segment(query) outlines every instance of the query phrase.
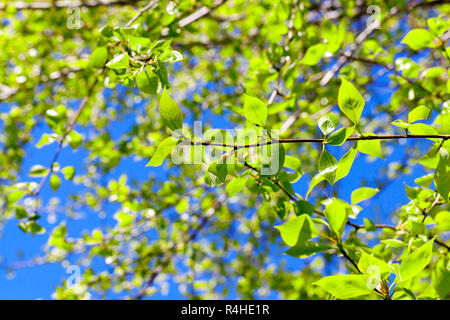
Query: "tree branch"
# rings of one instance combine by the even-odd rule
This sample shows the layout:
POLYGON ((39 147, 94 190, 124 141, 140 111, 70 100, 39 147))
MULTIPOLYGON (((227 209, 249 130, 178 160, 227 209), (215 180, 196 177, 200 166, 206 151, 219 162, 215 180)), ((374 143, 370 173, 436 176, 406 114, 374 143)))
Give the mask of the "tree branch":
MULTIPOLYGON (((87 93, 80 104, 79 108, 78 108, 74 117, 69 124, 60 140, 55 154, 54 155, 46 174, 42 178, 37 188, 31 195, 37 198, 50 175, 53 173, 54 167, 57 161, 62 150, 63 145, 65 140, 72 130, 79 117, 84 109, 98 81, 99 75, 103 73, 104 69, 101 69, 96 77, 94 81, 89 88, 87 93)), ((38 202, 36 199, 36 204, 35 211, 37 211, 38 206, 38 202)))
POLYGON ((136 15, 126 24, 126 27, 130 27, 143 13, 154 8, 158 4, 160 0, 152 0, 144 7, 140 9, 136 15))
POLYGON ((62 8, 85 7, 89 7, 89 8, 102 6, 106 6, 129 5, 137 3, 140 0, 112 0, 108 1, 104 0, 95 0, 73 1, 66 1, 49 1, 45 2, 41 1, 28 2, 20 1, 9 2, 8 4, 0 4, 0 11, 4 11, 9 7, 15 8, 17 10, 42 10, 54 8, 62 8))
MULTIPOLYGON (((194 141, 188 138, 184 138, 192 145, 198 145, 219 147, 232 148, 235 150, 258 147, 275 144, 306 143, 323 143, 327 141, 322 138, 308 138, 286 139, 275 139, 263 142, 258 143, 241 145, 231 144, 226 144, 216 143, 208 141, 194 141)), ((389 140, 412 139, 441 139, 446 140, 450 139, 450 135, 446 134, 426 135, 415 135, 408 134, 404 135, 382 135, 368 136, 348 137, 344 142, 350 141, 373 140, 389 140)))

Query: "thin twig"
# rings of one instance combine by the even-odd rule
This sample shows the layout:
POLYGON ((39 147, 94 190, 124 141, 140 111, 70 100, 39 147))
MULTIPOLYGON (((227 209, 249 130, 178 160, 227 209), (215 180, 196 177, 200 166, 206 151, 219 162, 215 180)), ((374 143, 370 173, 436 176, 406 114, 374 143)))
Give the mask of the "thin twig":
POLYGON ((152 0, 154 1, 150 1, 147 5, 140 9, 136 15, 126 24, 126 27, 130 27, 143 13, 149 10, 154 8, 159 2, 161 0, 152 0))
MULTIPOLYGON (((234 150, 250 148, 258 147, 275 144, 306 143, 323 143, 327 141, 322 138, 306 138, 284 139, 274 139, 262 142, 251 144, 240 145, 234 144, 230 144, 216 143, 208 141, 194 141, 186 138, 187 142, 193 145, 213 146, 216 147, 233 148, 234 150)), ((441 139, 446 140, 450 139, 450 135, 444 134, 428 135, 415 135, 407 134, 405 135, 382 135, 366 136, 348 137, 345 141, 377 140, 388 140, 411 139, 441 139)))
POLYGON ((107 6, 127 5, 134 4, 139 0, 118 0, 104 1, 96 0, 74 1, 61 0, 59 1, 36 1, 32 2, 18 1, 10 2, 7 4, 0 4, 0 11, 4 11, 9 7, 14 8, 17 10, 42 10, 56 8, 65 8, 84 7, 88 7, 90 8, 102 6, 109 7, 107 6))

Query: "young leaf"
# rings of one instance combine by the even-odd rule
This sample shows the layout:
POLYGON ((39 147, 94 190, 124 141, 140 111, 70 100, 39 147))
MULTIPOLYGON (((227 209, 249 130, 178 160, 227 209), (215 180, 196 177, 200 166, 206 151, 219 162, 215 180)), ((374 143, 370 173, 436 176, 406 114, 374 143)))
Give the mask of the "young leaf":
POLYGON ((318 230, 311 219, 308 214, 303 214, 298 217, 294 217, 288 220, 283 224, 279 226, 275 226, 276 229, 278 229, 283 240, 287 245, 292 246, 296 245, 299 242, 303 242, 312 238, 319 234, 318 230))
POLYGON ((161 94, 159 106, 159 112, 164 122, 170 129, 174 131, 178 129, 182 128, 183 115, 181 110, 177 103, 169 96, 166 89, 164 89, 162 94, 161 94))
POLYGON ((158 87, 158 78, 153 72, 149 72, 145 71, 146 72, 141 72, 136 78, 136 82, 139 89, 144 92, 150 94, 156 94, 158 87))
POLYGON ((285 158, 284 167, 291 169, 300 173, 301 174, 303 174, 301 162, 298 158, 293 156, 285 155, 285 158))
POLYGON ((302 214, 306 214, 311 215, 314 211, 315 208, 314 207, 310 202, 303 200, 299 200, 294 203, 294 211, 297 216, 299 216, 302 214))
MULTIPOLYGON (((384 159, 384 157, 381 150, 381 145, 380 140, 373 139, 371 140, 362 140, 358 141, 357 146, 359 152, 378 157, 382 159, 384 159)), ((375 134, 371 133, 368 133, 363 135, 367 136, 375 136, 375 134)))
POLYGON ((55 193, 58 189, 61 183, 61 179, 55 174, 52 174, 50 178, 50 185, 54 192, 55 190, 55 193))
POLYGON ((16 190, 9 194, 7 198, 7 203, 11 205, 13 204, 22 198, 26 193, 25 191, 21 190, 16 190))
POLYGON ((69 134, 69 144, 73 149, 77 149, 82 143, 82 137, 79 133, 74 130, 71 130, 69 134))
POLYGON ((226 164, 218 162, 214 162, 216 163, 211 163, 208 168, 208 173, 212 174, 212 178, 210 174, 210 178, 213 180, 211 185, 214 186, 224 183, 228 174, 228 168, 226 164))
POLYGON ((400 281, 404 281, 410 279, 414 277, 422 271, 429 263, 431 259, 432 255, 432 250, 433 246, 434 238, 427 242, 415 251, 406 256, 402 261, 399 272, 400 272, 400 281))
POLYGON ((65 179, 68 180, 72 180, 75 174, 75 168, 73 166, 70 166, 66 167, 61 170, 64 175, 65 179))
POLYGON ((267 118, 267 107, 260 99, 244 94, 244 114, 247 119, 248 120, 253 123, 261 126, 265 126, 267 118))
POLYGON ((340 109, 353 123, 357 124, 361 116, 363 108, 364 108, 365 102, 362 96, 356 88, 350 82, 343 78, 342 77, 342 82, 339 90, 338 97, 338 104, 340 109))
POLYGON ((324 244, 311 241, 304 241, 306 242, 301 242, 290 248, 285 252, 284 253, 290 256, 297 258, 305 258, 317 253, 329 250, 330 246, 324 244))
POLYGON ((392 125, 402 128, 407 129, 410 125, 410 124, 405 122, 401 120, 398 120, 398 119, 394 121, 393 120, 392 125))
POLYGON ((90 62, 93 68, 102 68, 105 64, 107 60, 108 56, 108 52, 106 47, 98 47, 93 51, 90 62))
POLYGON ((342 128, 333 133, 327 138, 326 143, 330 145, 338 146, 342 145, 353 132, 354 132, 355 126, 353 126, 349 128, 342 128))
POLYGON ((367 187, 363 187, 353 191, 351 195, 351 202, 352 204, 356 204, 363 201, 368 199, 372 197, 379 192, 379 189, 376 189, 367 187))
POLYGON ((29 176, 32 177, 37 177, 44 176, 47 172, 49 169, 41 165, 33 165, 30 170, 29 172, 29 176))
POLYGON ((416 51, 433 45, 433 36, 428 30, 422 29, 413 29, 405 36, 401 42, 407 44, 411 49, 416 51))
POLYGON ((123 212, 119 212, 115 214, 114 217, 120 227, 126 227, 132 224, 134 218, 133 217, 131 214, 123 212))
POLYGON ((376 231, 376 227, 374 223, 370 220, 366 218, 364 218, 364 222, 365 228, 367 232, 372 232, 376 231))
POLYGON ((337 162, 335 157, 327 151, 323 150, 320 156, 318 166, 319 173, 331 184, 334 184, 335 175, 336 175, 337 166, 337 162))
POLYGON ((116 56, 105 65, 110 69, 114 69, 112 70, 119 69, 124 69, 128 67, 129 65, 129 58, 128 53, 123 53, 121 54, 116 56))
POLYGON ((240 178, 235 178, 229 182, 226 186, 226 191, 229 196, 232 196, 240 192, 243 188, 244 187, 247 180, 245 177, 238 177, 240 178))
POLYGON ((413 122, 427 119, 430 113, 430 109, 427 107, 423 105, 420 105, 409 112, 408 117, 408 121, 409 123, 413 123, 413 122))
MULTIPOLYGON (((435 128, 432 127, 428 125, 421 123, 413 123, 415 124, 411 124, 408 128, 411 134, 416 135, 436 135, 438 134, 435 128)), ((429 138, 427 139, 434 141, 438 141, 434 138, 429 138)))
POLYGON ((389 275, 390 274, 394 272, 393 268, 388 264, 384 261, 377 258, 368 254, 364 251, 362 251, 361 256, 358 262, 358 267, 363 273, 367 273, 369 268, 372 266, 374 266, 378 267, 381 274, 389 275))
POLYGON ((348 173, 349 173, 357 153, 357 144, 353 144, 355 145, 339 160, 338 167, 336 171, 336 175, 334 183, 335 182, 336 182, 348 175, 348 173))
POLYGON ((450 192, 450 171, 447 171, 447 165, 449 162, 450 156, 448 152, 444 147, 439 150, 439 159, 434 175, 434 182, 437 190, 444 200, 447 202, 448 196, 450 192))
POLYGON ((348 210, 350 209, 349 205, 345 202, 341 200, 337 199, 333 199, 332 202, 327 205, 325 209, 325 214, 327 218, 329 226, 334 233, 339 236, 341 235, 347 221, 348 214, 348 210))
POLYGON ((400 240, 396 239, 385 239, 387 240, 382 240, 381 242, 390 246, 394 248, 398 248, 407 247, 408 245, 408 244, 400 240))
POLYGON ((285 159, 285 149, 283 144, 272 144, 270 145, 264 146, 261 148, 265 148, 265 151, 261 157, 263 159, 265 159, 263 166, 260 171, 261 176, 271 176, 276 175, 280 172, 284 165, 285 159))
POLYGON ((325 136, 334 131, 339 123, 339 119, 336 115, 332 113, 330 113, 323 115, 318 121, 318 125, 320 129, 325 136))
POLYGON ((178 140, 172 137, 167 137, 169 138, 164 139, 158 146, 156 151, 149 162, 146 166, 160 166, 163 162, 166 157, 170 154, 172 150, 175 146, 177 144, 178 140))
POLYGON ((316 186, 325 179, 320 173, 317 173, 312 179, 309 188, 307 192, 306 197, 307 198, 315 186, 316 186))
POLYGON ((313 284, 321 287, 328 292, 334 296, 339 299, 347 299, 366 295, 374 293, 370 290, 367 285, 368 275, 334 275, 332 276, 325 277, 320 280, 313 283, 313 284))
POLYGON ((301 60, 300 59, 300 63, 306 65, 310 66, 315 65, 319 62, 325 53, 326 51, 326 46, 323 44, 317 44, 308 48, 305 54, 301 60))
POLYGON ((14 209, 16 218, 20 220, 28 217, 28 213, 24 207, 20 206, 15 206, 14 209))
POLYGON ((448 211, 441 211, 435 216, 434 221, 436 224, 436 225, 435 229, 441 232, 443 232, 450 231, 450 212, 448 211))

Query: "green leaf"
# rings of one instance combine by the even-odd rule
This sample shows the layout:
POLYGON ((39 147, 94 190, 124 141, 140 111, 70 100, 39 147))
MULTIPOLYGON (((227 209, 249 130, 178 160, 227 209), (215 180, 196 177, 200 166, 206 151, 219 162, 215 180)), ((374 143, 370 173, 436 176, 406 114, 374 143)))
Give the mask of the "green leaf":
POLYGON ((365 228, 367 232, 372 232, 376 231, 376 227, 374 223, 370 220, 366 218, 364 218, 364 222, 365 228))
POLYGON ((331 184, 334 184, 335 174, 336 176, 337 165, 338 165, 335 157, 327 151, 323 150, 320 156, 318 166, 319 173, 331 184))
POLYGON ((160 98, 159 108, 159 112, 164 122, 170 129, 174 131, 178 129, 182 128, 183 115, 181 110, 177 103, 169 96, 166 89, 164 89, 162 94, 160 98))
POLYGON ((276 229, 278 229, 283 240, 287 245, 291 246, 295 246, 299 242, 304 242, 319 234, 318 230, 311 219, 308 214, 304 214, 297 217, 293 217, 288 220, 283 224, 279 226, 275 226, 276 229))
POLYGON ((15 206, 14 209, 15 213, 15 217, 20 220, 28 217, 28 214, 25 208, 21 206, 15 206))
POLYGON ((415 179, 414 182, 419 185, 425 188, 428 188, 431 184, 433 181, 434 175, 431 173, 426 175, 415 179))
POLYGON ((430 30, 437 34, 438 36, 442 36, 450 27, 450 22, 447 21, 441 17, 434 17, 427 19, 427 25, 429 26, 430 30))
POLYGON ((52 174, 50 178, 50 185, 54 192, 55 190, 55 193, 58 189, 61 183, 61 179, 55 174, 52 174))
POLYGON ((90 63, 92 67, 97 68, 102 68, 105 64, 107 60, 108 56, 108 51, 106 47, 97 47, 93 52, 91 56, 90 63))
POLYGON ((64 175, 65 179, 68 180, 72 180, 75 174, 75 168, 73 166, 70 166, 66 167, 61 170, 64 175))
POLYGON ((441 211, 435 216, 434 221, 436 224, 436 225, 435 229, 442 232, 450 231, 450 212, 448 211, 441 211))
POLYGON ((289 156, 290 155, 285 155, 285 158, 284 167, 291 169, 300 173, 301 174, 303 174, 301 162, 297 157, 289 156))
POLYGON ((119 212, 115 214, 114 217, 118 223, 120 227, 126 227, 132 224, 133 220, 133 215, 123 212, 119 212))
POLYGON ((363 201, 368 199, 372 197, 379 192, 379 189, 375 188, 364 187, 357 189, 351 193, 351 202, 352 204, 356 204, 363 201))
POLYGON ((314 207, 310 202, 303 200, 299 200, 295 202, 294 203, 294 211, 297 216, 299 216, 302 214, 306 214, 311 215, 314 211, 315 208, 314 207))
POLYGON ((315 186, 316 186, 325 179, 320 173, 317 173, 312 179, 309 188, 307 192, 306 197, 306 199, 311 192, 315 186))
POLYGON ((51 134, 43 133, 39 141, 36 145, 37 148, 40 148, 44 146, 52 143, 55 141, 57 141, 58 135, 54 134, 51 134))
POLYGON ((350 82, 343 78, 341 78, 342 82, 339 90, 338 97, 338 104, 340 109, 353 123, 357 124, 361 116, 365 103, 365 102, 362 96, 356 88, 350 82))
POLYGON ((146 93, 151 94, 156 94, 158 87, 158 78, 153 72, 149 72, 145 71, 137 75, 136 80, 137 85, 140 90, 146 93))
POLYGON ((326 207, 324 212, 331 230, 337 235, 340 236, 343 231, 348 218, 348 214, 351 210, 350 206, 345 202, 341 200, 337 199, 333 199, 326 207))
MULTIPOLYGON (((428 125, 421 123, 413 123, 415 124, 411 124, 408 128, 409 132, 414 135, 437 135, 438 133, 435 128, 432 127, 428 125)), ((437 141, 437 139, 435 138, 426 138, 433 141, 437 141)))
POLYGON ((318 121, 318 125, 320 129, 325 136, 334 131, 339 123, 339 119, 336 115, 332 113, 330 113, 323 115, 318 121))
POLYGON ((439 149, 439 159, 434 175, 434 182, 437 190, 444 200, 447 202, 450 191, 450 171, 447 171, 447 165, 450 157, 448 151, 444 148, 439 149))
POLYGON ((365 251, 362 251, 361 256, 358 262, 358 267, 363 273, 367 273, 369 268, 372 266, 375 266, 379 268, 380 274, 388 275, 394 272, 393 268, 388 264, 386 262, 379 259, 366 253, 365 251))
POLYGON ((357 144, 354 144, 352 148, 350 148, 348 152, 339 160, 338 167, 336 171, 336 173, 335 182, 336 182, 343 178, 347 176, 350 171, 358 150, 357 149, 357 144))
MULTIPOLYGON (((382 159, 384 159, 384 157, 381 150, 381 145, 380 140, 374 139, 370 139, 372 140, 359 140, 357 144, 358 151, 362 153, 378 157, 382 159)), ((375 134, 371 133, 367 133, 363 135, 366 136, 375 136, 375 134)))
POLYGON ((47 173, 49 169, 41 165, 33 165, 30 170, 29 172, 29 176, 34 177, 39 177, 43 176, 47 173))
POLYGON ((396 120, 392 122, 392 125, 402 128, 407 129, 410 125, 410 124, 405 122, 401 120, 396 120))
POLYGON ((129 65, 129 57, 128 53, 123 53, 121 54, 116 56, 105 65, 110 69, 114 69, 112 70, 119 69, 124 69, 128 67, 129 65))
POLYGON ((260 154, 260 158, 263 162, 263 166, 260 171, 261 176, 272 176, 276 175, 280 172, 284 165, 285 159, 285 149, 283 144, 272 144, 261 147, 266 150, 260 154))
POLYGON ((334 296, 339 299, 346 299, 358 297, 374 293, 367 287, 368 275, 334 275, 332 276, 325 277, 320 280, 313 283, 315 285, 319 286, 334 296))
POLYGON ((400 281, 404 281, 410 279, 414 277, 422 271, 431 261, 434 238, 427 242, 419 248, 412 253, 408 254, 402 261, 399 272, 400 272, 400 281))
POLYGON ((267 118, 267 108, 266 104, 261 101, 260 99, 244 94, 244 114, 248 121, 261 126, 265 126, 267 118))
POLYGON ((221 184, 225 182, 228 174, 228 168, 226 164, 218 162, 214 162, 216 163, 211 163, 208 168, 208 172, 212 174, 213 176, 213 186, 221 184))
POLYGON ((405 190, 407 197, 411 200, 412 200, 416 199, 418 192, 418 188, 413 188, 405 184, 405 190))
POLYGON ((156 167, 162 165, 165 159, 171 152, 178 142, 178 140, 172 137, 167 137, 169 138, 164 139, 158 146, 150 161, 148 162, 146 166, 154 166, 156 167))
POLYGON ((326 46, 323 44, 317 44, 308 48, 305 54, 301 60, 300 59, 300 63, 306 65, 310 66, 315 65, 321 60, 324 55, 326 51, 326 46))
POLYGON ((417 28, 419 29, 414 29, 409 32, 408 33, 403 39, 401 42, 408 45, 411 49, 416 51, 433 45, 433 35, 427 30, 417 28))
POLYGON ((73 149, 77 149, 82 143, 82 137, 79 133, 74 130, 71 130, 69 134, 69 144, 73 149))
POLYGON ((411 233, 414 236, 427 234, 427 229, 424 223, 411 220, 408 220, 407 223, 407 228, 411 233))
POLYGON ((398 248, 407 247, 408 245, 408 244, 400 240, 396 239, 385 239, 387 240, 382 240, 381 242, 390 246, 394 248, 398 248))
POLYGON ((231 196, 235 195, 241 191, 245 185, 247 180, 247 178, 243 177, 238 177, 240 178, 235 178, 228 183, 226 187, 226 191, 229 196, 231 196))
POLYGON ((430 113, 430 109, 427 107, 423 105, 420 105, 409 112, 408 117, 408 121, 409 123, 413 123, 413 122, 427 119, 430 113))
POLYGON ((305 258, 317 253, 323 252, 328 250, 332 247, 324 244, 311 241, 306 241, 304 242, 298 243, 298 244, 290 248, 285 252, 284 253, 290 256, 297 258, 305 258))
POLYGON ((421 76, 428 79, 437 78, 442 75, 445 71, 445 69, 441 67, 431 67, 433 68, 429 68, 423 72, 421 76))
POLYGON ((51 236, 50 236, 48 241, 48 245, 57 247, 58 248, 62 250, 72 250, 73 246, 74 245, 66 241, 67 229, 65 225, 66 224, 62 224, 57 227, 53 229, 51 236))
POLYGON ((342 128, 333 133, 326 139, 326 143, 330 145, 339 146, 343 144, 347 139, 354 131, 355 130, 355 126, 353 126, 349 128, 342 128))
POLYGON ((26 192, 22 190, 16 190, 18 191, 14 191, 8 195, 7 200, 8 204, 12 205, 13 204, 19 200, 24 196, 26 192))

